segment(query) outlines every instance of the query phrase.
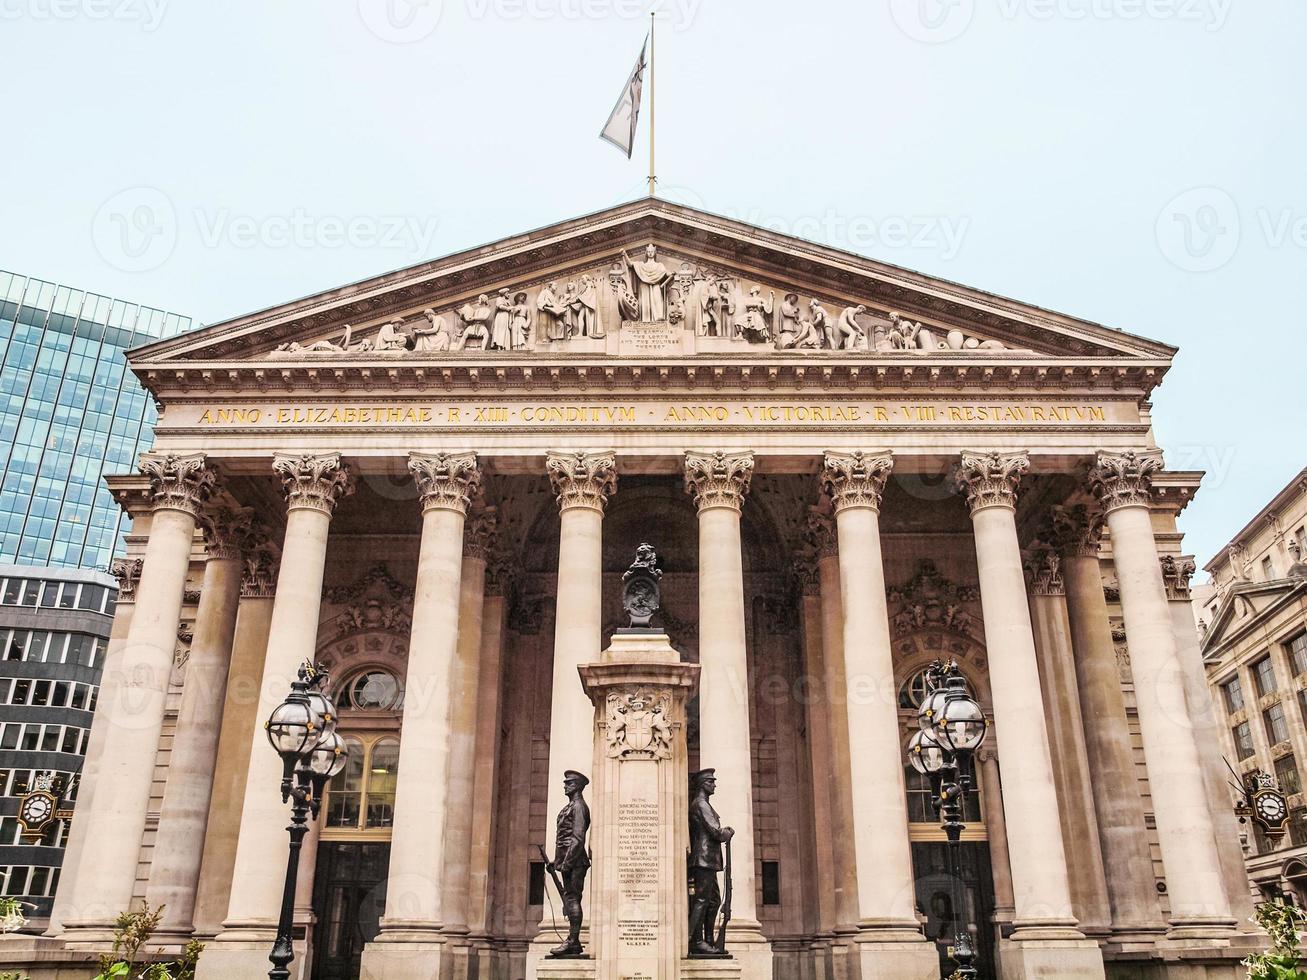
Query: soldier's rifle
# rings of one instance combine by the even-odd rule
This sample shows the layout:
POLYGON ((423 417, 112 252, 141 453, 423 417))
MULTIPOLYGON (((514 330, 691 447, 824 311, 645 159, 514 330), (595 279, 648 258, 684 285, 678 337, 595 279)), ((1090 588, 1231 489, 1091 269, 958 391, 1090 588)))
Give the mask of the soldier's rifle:
POLYGON ((732 915, 731 907, 733 887, 732 870, 732 850, 731 841, 729 837, 725 842, 724 894, 722 906, 720 911, 721 919, 716 938, 716 946, 719 951, 725 953, 725 947, 727 927, 732 915))

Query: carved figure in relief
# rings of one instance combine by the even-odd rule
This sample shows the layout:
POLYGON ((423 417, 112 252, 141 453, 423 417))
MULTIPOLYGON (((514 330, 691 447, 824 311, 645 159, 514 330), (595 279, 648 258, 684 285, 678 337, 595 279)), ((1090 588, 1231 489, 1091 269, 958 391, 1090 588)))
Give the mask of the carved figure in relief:
POLYGON ((813 329, 821 336, 823 346, 832 349, 838 349, 835 321, 814 297, 809 304, 813 329))
POLYGON ((837 339, 841 348, 846 350, 867 349, 865 332, 857 317, 867 310, 863 305, 843 309, 837 324, 837 339))
POLYGON ((395 318, 382 325, 375 340, 375 350, 382 351, 407 350, 408 345, 408 339, 402 328, 402 318, 395 318))
POLYGON ((637 300, 640 319, 647 322, 667 320, 666 303, 666 290, 668 281, 672 276, 664 264, 657 260, 657 249, 652 243, 646 247, 643 261, 633 261, 626 252, 622 252, 623 259, 632 276, 631 286, 637 300))
POLYGON ((694 287, 694 273, 688 263, 683 263, 675 275, 668 291, 668 320, 672 323, 680 323, 688 316, 689 303, 694 287))
POLYGON ((567 336, 567 308, 563 303, 559 295, 556 282, 549 282, 539 292, 536 302, 536 308, 542 315, 541 327, 545 338, 551 341, 565 340, 567 336))
POLYGON ((599 319, 596 284, 588 273, 581 277, 580 282, 573 293, 569 283, 569 290, 571 297, 569 304, 575 335, 586 337, 602 338, 604 334, 599 319))
POLYGON ((740 322, 740 332, 744 339, 753 343, 768 343, 771 338, 770 322, 774 311, 774 292, 770 292, 765 301, 761 295, 761 288, 755 285, 750 289, 748 297, 743 301, 744 314, 740 322))
POLYGON ((448 324, 444 317, 437 315, 433 309, 427 308, 423 312, 429 322, 427 327, 414 327, 414 350, 419 353, 442 352, 449 351, 451 344, 451 336, 448 324))
POLYGON ((510 342, 513 349, 524 349, 530 347, 531 337, 531 309, 526 292, 519 291, 513 296, 512 317, 510 328, 510 342))
POLYGON ((612 267, 608 273, 609 283, 617 299, 620 317, 624 320, 640 320, 639 302, 631 287, 626 273, 618 263, 612 267))
POLYGON ((489 324, 493 314, 487 294, 480 294, 474 304, 466 304, 457 311, 463 325, 453 350, 461 350, 476 347, 485 350, 489 342, 489 324))
POLYGON ((274 352, 283 353, 314 352, 325 352, 344 353, 351 349, 352 328, 351 324, 346 324, 341 342, 337 344, 327 340, 322 340, 306 345, 291 341, 277 346, 274 352))
POLYGON ((917 338, 921 329, 921 325, 905 319, 898 312, 891 312, 889 316, 890 324, 886 331, 886 337, 891 349, 898 350, 914 349, 917 345, 917 338))
POLYGON ((800 328, 801 309, 798 294, 790 292, 786 293, 777 312, 777 319, 775 343, 778 350, 792 349, 796 346, 800 328))
POLYGON ((512 310, 513 305, 507 288, 500 288, 494 302, 495 309, 487 349, 496 350, 512 349, 511 332, 512 310))

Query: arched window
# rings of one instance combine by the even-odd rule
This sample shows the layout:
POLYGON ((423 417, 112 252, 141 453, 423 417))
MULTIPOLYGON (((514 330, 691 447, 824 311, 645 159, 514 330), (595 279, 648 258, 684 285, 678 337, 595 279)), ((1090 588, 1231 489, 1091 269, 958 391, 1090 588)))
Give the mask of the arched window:
POLYGON ((398 679, 389 671, 378 669, 368 669, 357 674, 344 685, 343 708, 365 711, 377 711, 396 710, 402 705, 401 689, 398 679))
POLYGON ((899 691, 898 704, 900 709, 906 709, 917 710, 925 698, 927 689, 926 674, 926 669, 925 668, 915 673, 904 682, 899 691))
POLYGON ((324 831, 386 831, 392 826, 394 802, 398 770, 398 741, 393 735, 367 736, 345 736, 349 757, 346 767, 332 780, 327 790, 324 831))

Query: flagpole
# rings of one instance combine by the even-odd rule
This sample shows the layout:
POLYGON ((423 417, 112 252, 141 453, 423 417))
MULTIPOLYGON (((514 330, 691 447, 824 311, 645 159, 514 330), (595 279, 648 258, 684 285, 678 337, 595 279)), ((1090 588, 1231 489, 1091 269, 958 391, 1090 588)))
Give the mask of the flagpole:
POLYGON ((655 15, 651 10, 650 47, 650 100, 649 123, 649 175, 648 180, 649 188, 648 192, 650 197, 655 196, 656 175, 655 164, 655 96, 656 74, 656 60, 655 15))

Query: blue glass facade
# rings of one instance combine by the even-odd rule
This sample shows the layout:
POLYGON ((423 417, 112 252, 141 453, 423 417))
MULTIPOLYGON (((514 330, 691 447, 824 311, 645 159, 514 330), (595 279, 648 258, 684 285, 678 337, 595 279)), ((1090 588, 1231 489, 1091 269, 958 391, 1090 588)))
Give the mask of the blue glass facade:
POLYGON ((121 552, 120 537, 125 531, 124 518, 103 484, 102 475, 133 470, 138 453, 150 446, 156 411, 150 398, 127 368, 124 351, 189 329, 190 318, 0 270, 0 563, 107 569, 113 554, 121 552))

